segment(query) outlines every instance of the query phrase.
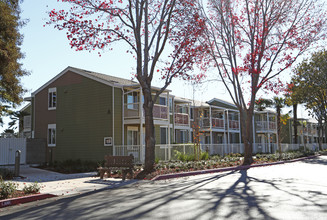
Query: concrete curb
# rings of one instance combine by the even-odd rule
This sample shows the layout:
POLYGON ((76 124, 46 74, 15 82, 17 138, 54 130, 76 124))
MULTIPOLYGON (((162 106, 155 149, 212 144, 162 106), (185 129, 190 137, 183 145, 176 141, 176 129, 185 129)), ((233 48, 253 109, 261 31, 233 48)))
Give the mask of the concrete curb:
POLYGON ((163 180, 175 178, 191 176, 203 174, 215 173, 222 172, 233 171, 244 170, 256 167, 261 167, 274 165, 278 165, 288 163, 296 162, 308 159, 312 159, 317 157, 321 155, 313 155, 315 156, 310 156, 296 159, 292 160, 284 161, 280 161, 271 163, 259 164, 250 165, 233 167, 221 168, 204 170, 196 171, 185 172, 181 173, 169 174, 161 175, 157 176, 150 180, 156 181, 159 180, 163 180))
POLYGON ((35 195, 31 195, 22 197, 8 199, 2 200, 0 200, 0 208, 6 207, 8 206, 12 206, 14 205, 26 203, 34 201, 41 200, 49 198, 56 197, 56 195, 48 194, 33 194, 35 195))

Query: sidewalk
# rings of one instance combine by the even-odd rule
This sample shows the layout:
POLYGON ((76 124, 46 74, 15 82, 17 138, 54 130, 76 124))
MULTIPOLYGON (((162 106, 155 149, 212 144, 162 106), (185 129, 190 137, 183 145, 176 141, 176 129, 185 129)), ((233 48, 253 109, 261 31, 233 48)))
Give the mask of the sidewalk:
POLYGON ((69 174, 63 174, 45 170, 31 167, 27 165, 23 165, 20 169, 20 176, 24 178, 17 177, 12 181, 19 184, 18 189, 23 189, 24 185, 36 182, 40 183, 41 189, 40 193, 44 194, 63 195, 79 194, 106 188, 114 188, 132 183, 138 180, 127 180, 123 182, 121 179, 107 178, 101 180, 97 175, 96 177, 96 172, 85 173, 69 174))

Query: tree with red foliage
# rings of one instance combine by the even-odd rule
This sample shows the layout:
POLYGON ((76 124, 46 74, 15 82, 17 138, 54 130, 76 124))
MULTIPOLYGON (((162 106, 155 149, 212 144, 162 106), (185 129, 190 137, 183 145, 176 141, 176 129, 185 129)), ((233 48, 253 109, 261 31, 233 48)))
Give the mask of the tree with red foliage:
POLYGON ((60 0, 63 2, 68 3, 72 6, 69 11, 61 10, 53 10, 49 12, 50 19, 48 24, 54 24, 54 27, 60 30, 67 30, 67 37, 70 42, 71 47, 77 50, 87 50, 91 51, 98 49, 110 48, 113 42, 123 42, 127 44, 131 50, 127 51, 132 54, 136 61, 136 71, 135 76, 141 86, 144 97, 144 103, 143 107, 145 115, 145 140, 146 146, 144 174, 152 171, 154 165, 155 157, 154 153, 155 141, 153 117, 153 107, 160 94, 168 87, 173 78, 180 77, 187 80, 195 79, 200 80, 204 75, 194 76, 188 73, 193 70, 193 65, 200 62, 206 49, 198 41, 199 36, 203 33, 204 27, 204 22, 199 18, 198 8, 192 1, 184 0, 125 0, 60 0), (163 86, 158 90, 153 90, 151 85, 153 77, 157 75, 164 81, 163 86))
POLYGON ((237 107, 240 113, 242 135, 245 151, 244 164, 252 164, 253 125, 252 123, 254 112, 255 103, 257 92, 261 89, 278 93, 283 84, 278 78, 281 73, 288 68, 315 42, 325 37, 324 27, 326 23, 326 14, 320 5, 318 0, 208 0, 208 6, 202 5, 203 13, 206 18, 207 31, 206 32, 206 41, 211 47, 210 52, 212 62, 234 103, 237 107))

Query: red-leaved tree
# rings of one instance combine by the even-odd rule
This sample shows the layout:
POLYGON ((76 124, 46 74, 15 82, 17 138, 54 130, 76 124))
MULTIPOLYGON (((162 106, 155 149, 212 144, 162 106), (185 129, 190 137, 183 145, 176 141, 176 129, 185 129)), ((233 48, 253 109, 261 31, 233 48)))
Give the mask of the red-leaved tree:
POLYGON ((194 78, 199 80, 203 76, 199 75, 194 77, 188 73, 193 70, 193 65, 200 62, 203 55, 207 50, 198 41, 199 36, 203 34, 204 26, 204 22, 199 17, 198 8, 192 1, 184 0, 60 0, 71 5, 70 10, 53 10, 49 12, 50 19, 48 24, 54 24, 54 27, 60 30, 66 30, 70 45, 77 50, 87 50, 92 51, 96 49, 107 49, 111 47, 112 43, 117 42, 126 43, 129 47, 129 52, 135 57, 136 77, 141 86, 144 97, 145 129, 145 142, 146 146, 144 174, 152 171, 155 159, 154 151, 155 143, 153 116, 153 107, 160 94, 166 89, 171 82, 173 78, 178 77, 189 80, 194 78), (151 84, 154 77, 161 78, 164 82, 160 90, 153 90, 151 84))
POLYGON ((267 89, 278 93, 278 87, 283 87, 282 82, 278 79, 278 75, 291 66, 301 54, 308 50, 311 44, 325 37, 324 27, 326 23, 326 14, 318 4, 319 0, 208 0, 208 5, 202 5, 203 13, 206 18, 207 31, 206 32, 206 40, 211 46, 211 60, 227 90, 240 113, 242 135, 245 151, 244 164, 250 164, 253 162, 252 155, 253 133, 253 118, 256 95, 260 89, 267 89))

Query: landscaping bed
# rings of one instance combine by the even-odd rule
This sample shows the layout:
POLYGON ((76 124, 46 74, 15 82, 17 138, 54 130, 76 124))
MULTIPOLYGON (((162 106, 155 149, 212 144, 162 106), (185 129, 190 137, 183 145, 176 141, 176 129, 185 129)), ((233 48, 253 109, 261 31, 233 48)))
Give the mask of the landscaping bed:
POLYGON ((12 205, 28 202, 46 198, 53 197, 53 195, 47 194, 40 194, 40 188, 41 188, 39 184, 35 182, 36 183, 28 184, 24 183, 23 182, 24 186, 22 190, 18 190, 19 183, 14 183, 10 181, 4 181, 4 180, 0 178, 0 208, 12 205))
MULTIPOLYGON (((231 167, 237 167, 242 165, 243 161, 243 155, 239 154, 230 154, 223 157, 218 155, 210 156, 205 151, 200 154, 197 161, 195 155, 186 155, 179 152, 175 152, 175 156, 176 160, 172 161, 161 161, 157 159, 154 168, 154 172, 147 175, 144 179, 149 180, 153 179, 157 176, 161 175, 204 170, 208 170, 231 167)), ((55 162, 49 166, 38 167, 41 168, 62 173, 75 173, 96 171, 99 166, 103 166, 103 162, 92 162, 76 160, 67 160, 69 161, 55 162)), ((315 153, 311 151, 290 151, 282 154, 281 160, 278 153, 274 154, 261 153, 253 156, 254 162, 252 165, 257 165, 282 161, 287 161, 303 157, 314 155, 315 153)), ((138 174, 142 171, 142 166, 135 166, 133 178, 136 178, 138 174)), ((111 178, 121 178, 122 176, 121 171, 112 172, 111 178)), ((131 178, 128 174, 126 178, 131 178)))

